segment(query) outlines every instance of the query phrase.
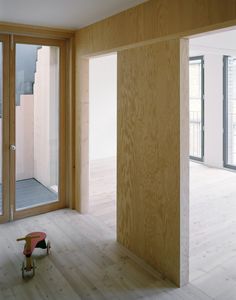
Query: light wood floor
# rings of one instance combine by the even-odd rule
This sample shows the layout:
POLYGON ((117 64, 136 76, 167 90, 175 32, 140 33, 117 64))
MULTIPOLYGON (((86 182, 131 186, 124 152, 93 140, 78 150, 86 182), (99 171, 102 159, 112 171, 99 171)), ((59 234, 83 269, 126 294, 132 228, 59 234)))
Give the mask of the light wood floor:
POLYGON ((190 279, 192 283, 213 298, 225 300, 229 299, 231 300, 236 299, 236 172, 206 167, 200 164, 192 163, 190 165, 190 279))
POLYGON ((90 169, 90 214, 96 217, 101 221, 105 223, 110 229, 116 231, 116 163, 115 158, 109 158, 107 159, 99 160, 91 162, 90 169))
MULTIPOLYGON (((191 162, 190 165, 190 280, 193 285, 211 298, 218 299, 236 299, 236 172, 205 167, 204 165, 191 162)), ((116 221, 115 210, 116 203, 115 196, 116 165, 114 158, 101 161, 93 161, 91 171, 91 193, 90 197, 91 207, 90 212, 113 230, 115 230, 116 221)))
POLYGON ((105 166, 95 162, 91 171, 91 205, 90 214, 82 215, 70 210, 62 210, 1 225, 0 226, 0 300, 17 299, 27 300, 38 299, 63 299, 67 300, 80 299, 154 299, 167 300, 236 299, 236 243, 234 243, 236 225, 233 219, 236 205, 230 207, 236 197, 232 195, 234 188, 235 173, 206 169, 199 165, 193 165, 191 183, 196 180, 197 184, 191 189, 195 196, 191 198, 191 238, 190 245, 192 282, 183 288, 179 289, 159 276, 115 242, 115 180, 114 166, 112 160, 100 162, 105 166), (20 272, 23 245, 14 241, 18 237, 35 230, 46 231, 52 243, 52 254, 48 257, 42 249, 35 252, 38 269, 34 278, 23 281, 20 272), (215 199, 213 195, 223 194, 226 185, 231 192, 223 198, 215 199), (207 187, 204 193, 201 183, 207 187), (224 205, 217 207, 223 200, 224 205), (112 183, 109 189, 109 182, 112 183), (227 206, 227 210, 222 209, 227 206))

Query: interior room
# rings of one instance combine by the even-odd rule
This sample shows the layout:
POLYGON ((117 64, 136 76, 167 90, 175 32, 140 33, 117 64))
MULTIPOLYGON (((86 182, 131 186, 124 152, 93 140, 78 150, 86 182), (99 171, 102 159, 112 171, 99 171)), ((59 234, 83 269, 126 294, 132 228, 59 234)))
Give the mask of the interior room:
MULTIPOLYGON (((190 103, 189 107, 190 137, 190 255, 190 279, 194 283, 202 284, 214 298, 219 291, 211 286, 217 276, 223 283, 228 279, 234 286, 232 266, 235 260, 235 246, 234 235, 236 230, 235 225, 236 208, 235 203, 236 190, 235 183, 236 178, 235 167, 235 86, 236 82, 234 62, 236 46, 234 41, 235 30, 213 33, 190 39, 190 103)), ((229 288, 220 284, 220 289, 229 288)))
POLYGON ((112 53, 105 56, 101 56, 90 59, 89 64, 89 152, 89 209, 89 213, 97 217, 110 227, 116 231, 116 194, 117 174, 116 170, 117 152, 117 53, 112 53))
POLYGON ((0 246, 0 300, 65 299, 152 299, 169 300, 236 299, 235 218, 235 119, 235 56, 236 0, 66 0, 41 0, 16 0, 8 1, 0 0, 0 246))

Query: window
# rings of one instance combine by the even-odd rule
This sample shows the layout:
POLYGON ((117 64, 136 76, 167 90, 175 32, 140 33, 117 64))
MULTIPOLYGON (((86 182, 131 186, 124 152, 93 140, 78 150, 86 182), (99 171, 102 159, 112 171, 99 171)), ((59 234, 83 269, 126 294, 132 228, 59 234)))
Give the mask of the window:
POLYGON ((223 89, 224 88, 223 116, 224 122, 224 143, 223 147, 224 159, 224 166, 231 168, 236 169, 236 57, 224 56, 223 60, 224 64, 223 89))
POLYGON ((190 135, 189 139, 190 145, 190 158, 196 160, 203 161, 204 153, 204 93, 204 61, 202 56, 200 57, 194 57, 190 58, 189 67, 189 92, 190 96, 189 103, 189 129, 190 135))

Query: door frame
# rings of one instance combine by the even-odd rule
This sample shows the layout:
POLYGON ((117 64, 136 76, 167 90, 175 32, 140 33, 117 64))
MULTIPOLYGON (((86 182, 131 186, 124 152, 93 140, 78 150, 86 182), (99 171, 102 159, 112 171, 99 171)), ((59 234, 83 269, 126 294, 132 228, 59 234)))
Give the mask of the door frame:
POLYGON ((0 42, 2 42, 2 68, 3 66, 2 73, 2 133, 1 131, 2 137, 2 196, 2 215, 0 215, 0 223, 8 222, 10 209, 9 202, 9 196, 10 185, 9 177, 10 179, 9 172, 9 161, 10 157, 9 142, 9 91, 10 71, 9 69, 10 51, 9 53, 10 47, 10 39, 9 35, 4 34, 0 34, 0 42))
POLYGON ((66 168, 65 161, 66 163, 66 107, 65 103, 67 90, 66 89, 66 59, 67 57, 66 40, 34 37, 15 35, 0 34, 0 41, 3 42, 3 125, 2 133, 3 137, 3 164, 2 169, 3 185, 3 214, 0 218, 0 223, 4 223, 4 222, 51 211, 66 207, 66 184, 65 180, 66 168), (59 59, 60 63, 59 68, 59 93, 60 97, 59 102, 59 180, 58 201, 20 210, 17 211, 15 205, 15 167, 16 163, 15 152, 10 150, 10 145, 15 144, 15 61, 15 46, 17 43, 24 44, 33 44, 47 46, 55 46, 60 48, 60 52, 59 59))
POLYGON ((55 46, 60 48, 59 63, 59 104, 59 178, 58 201, 56 202, 45 204, 20 210, 16 210, 15 203, 15 182, 16 184, 15 175, 16 161, 15 152, 11 151, 10 156, 10 207, 13 219, 19 219, 28 216, 30 216, 55 210, 66 207, 65 194, 65 170, 65 165, 66 155, 65 148, 65 125, 66 121, 65 110, 66 88, 66 44, 64 40, 49 39, 47 38, 29 37, 17 35, 12 35, 11 38, 10 65, 10 145, 15 143, 16 136, 15 135, 15 62, 16 44, 32 44, 46 46, 55 46))

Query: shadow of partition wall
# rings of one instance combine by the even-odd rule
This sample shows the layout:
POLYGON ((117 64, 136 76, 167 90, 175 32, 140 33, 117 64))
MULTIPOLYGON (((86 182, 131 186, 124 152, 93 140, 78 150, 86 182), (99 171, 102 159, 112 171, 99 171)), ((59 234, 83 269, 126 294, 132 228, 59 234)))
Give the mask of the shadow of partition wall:
MULTIPOLYGON (((15 147, 16 153, 15 168, 16 188, 15 193, 15 204, 16 210, 19 210, 40 205, 51 202, 57 201, 58 185, 58 159, 59 145, 58 141, 59 113, 59 47, 24 44, 16 44, 15 65, 15 147)), ((0 132, 2 132, 2 111, 1 109, 0 132)), ((0 199, 0 211, 2 211, 2 199, 0 199)), ((2 153, 2 140, 0 140, 0 150, 2 153)), ((0 86, 1 96, 1 104, 2 102, 2 86, 0 86)), ((2 169, 2 162, 0 166, 2 169)))

